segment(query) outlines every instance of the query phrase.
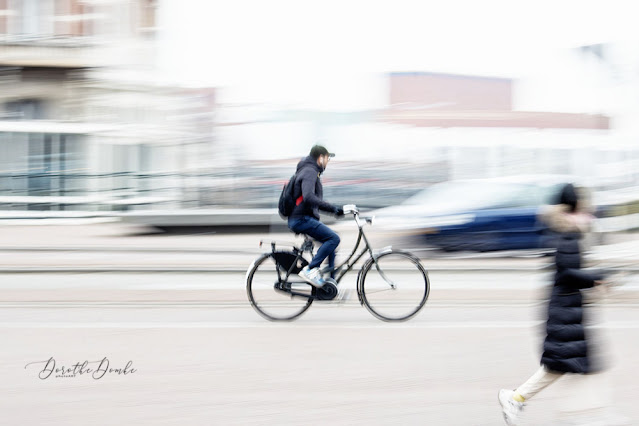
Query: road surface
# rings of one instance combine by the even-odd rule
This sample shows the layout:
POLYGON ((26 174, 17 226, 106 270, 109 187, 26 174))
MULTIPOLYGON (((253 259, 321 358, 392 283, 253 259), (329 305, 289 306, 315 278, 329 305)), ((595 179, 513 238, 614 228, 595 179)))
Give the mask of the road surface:
MULTIPOLYGON (((294 240, 291 234, 151 235, 118 223, 89 226, 6 226, 0 234, 0 338, 2 342, 0 377, 0 425, 27 425, 502 425, 497 396, 498 389, 518 387, 538 367, 549 272, 545 258, 464 255, 453 258, 432 258, 422 251, 432 284, 429 302, 419 315, 406 323, 392 324, 379 321, 352 299, 343 304, 317 303, 297 321, 283 324, 264 321, 248 304, 244 288, 244 269, 261 251, 259 239, 294 240)), ((636 361, 639 357, 639 285, 637 241, 627 240, 600 249, 594 259, 604 266, 628 267, 631 271, 623 286, 593 299, 590 332, 608 369, 601 375, 565 377, 528 404, 522 424, 551 426, 585 418, 592 421, 612 411, 626 417, 626 424, 639 424, 636 361)), ((353 243, 354 234, 342 233, 343 248, 353 243)), ((355 288, 355 275, 349 276, 342 285, 355 288)), ((374 246, 383 247, 385 240, 372 235, 374 246)))
MULTIPOLYGON (((237 290, 224 304, 215 297, 196 299, 197 294, 217 295, 206 274, 2 274, 3 299, 0 303, 0 332, 3 348, 0 389, 3 424, 87 425, 181 425, 185 424, 262 425, 414 425, 499 425, 503 423, 496 397, 499 387, 516 387, 538 367, 544 304, 541 278, 531 274, 520 281, 524 290, 505 291, 501 275, 489 271, 474 275, 479 290, 498 291, 502 298, 484 298, 481 291, 470 292, 463 276, 442 273, 433 280, 441 289, 434 289, 425 310, 411 321, 392 325, 376 319, 354 301, 344 304, 315 304, 297 321, 283 324, 267 322, 257 315, 237 290), (129 297, 138 288, 146 288, 146 298, 129 297), (76 370, 62 374, 51 369, 55 367, 76 370), (181 284, 192 291, 177 289, 181 284)), ((525 411, 524 425, 548 425, 613 409, 634 424, 639 423, 635 361, 639 358, 639 303, 605 302, 592 306, 592 331, 610 368, 603 374, 589 378, 568 376, 530 402, 525 411)), ((215 286, 233 288, 241 274, 231 274, 216 282, 215 286)))

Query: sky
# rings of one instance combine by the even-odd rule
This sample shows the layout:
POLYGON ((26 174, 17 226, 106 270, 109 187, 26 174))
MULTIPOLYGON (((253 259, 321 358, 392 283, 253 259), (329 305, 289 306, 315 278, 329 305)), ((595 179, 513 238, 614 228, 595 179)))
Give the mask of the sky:
POLYGON ((384 81, 380 74, 395 71, 421 71, 496 76, 520 79, 551 74, 563 65, 557 61, 559 52, 582 45, 639 38, 631 1, 516 1, 510 0, 452 1, 400 0, 387 1, 333 0, 162 0, 159 6, 160 45, 159 67, 168 80, 187 85, 225 87, 228 102, 272 102, 284 105, 312 106, 330 109, 354 109, 379 106, 385 101, 384 81))

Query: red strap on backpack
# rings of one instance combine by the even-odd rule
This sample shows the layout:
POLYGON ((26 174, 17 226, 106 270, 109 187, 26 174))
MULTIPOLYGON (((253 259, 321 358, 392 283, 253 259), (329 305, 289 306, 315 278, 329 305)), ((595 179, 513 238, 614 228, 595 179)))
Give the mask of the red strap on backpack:
POLYGON ((301 196, 297 198, 296 202, 296 206, 299 206, 303 201, 303 196, 301 196))

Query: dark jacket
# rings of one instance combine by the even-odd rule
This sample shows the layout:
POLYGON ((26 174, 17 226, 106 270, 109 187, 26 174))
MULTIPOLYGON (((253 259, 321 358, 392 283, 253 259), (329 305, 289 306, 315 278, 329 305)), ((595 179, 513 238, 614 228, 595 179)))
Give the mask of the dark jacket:
POLYGON ((330 203, 323 201, 323 187, 320 178, 323 169, 318 165, 316 160, 309 156, 303 159, 298 163, 297 168, 293 194, 296 200, 302 195, 303 201, 295 207, 290 217, 311 216, 319 220, 319 210, 325 211, 331 213, 336 213, 338 209, 330 203))
POLYGON ((591 273, 581 270, 581 255, 579 246, 580 232, 562 232, 559 236, 555 259, 556 271, 548 308, 548 318, 546 326, 547 335, 544 342, 541 362, 548 370, 564 373, 588 373, 597 370, 592 363, 591 348, 588 343, 587 334, 583 324, 584 310, 581 290, 595 286, 594 282, 603 278, 600 274, 591 273))

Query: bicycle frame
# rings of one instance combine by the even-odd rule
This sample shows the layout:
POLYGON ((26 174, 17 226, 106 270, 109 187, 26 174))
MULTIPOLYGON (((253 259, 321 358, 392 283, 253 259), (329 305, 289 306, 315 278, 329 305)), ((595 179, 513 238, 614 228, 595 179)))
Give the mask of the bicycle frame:
POLYGON ((339 271, 336 277, 336 282, 339 283, 344 276, 351 270, 352 270, 355 264, 368 252, 371 257, 374 257, 374 255, 368 239, 367 239, 362 226, 359 226, 359 230, 358 237, 353 250, 344 262, 338 266, 336 266, 336 270, 339 271), (360 245, 362 240, 364 240, 365 246, 357 256, 355 257, 357 251, 360 245), (351 262, 354 256, 355 260, 351 262), (343 269, 345 265, 347 269, 343 269))
MULTIPOLYGON (((349 256, 338 266, 334 269, 338 271, 335 279, 338 284, 348 272, 353 269, 359 260, 367 253, 375 264, 376 268, 384 280, 394 289, 395 285, 384 273, 377 262, 377 260, 369 241, 364 232, 363 228, 366 223, 372 223, 372 218, 365 218, 363 223, 360 219, 357 211, 353 213, 359 231, 357 240, 353 249, 349 256), (357 252, 362 242, 363 239, 365 245, 359 253, 357 252)), ((305 240, 301 247, 293 246, 293 250, 296 255, 295 261, 294 261, 283 279, 280 275, 280 271, 278 269, 278 280, 281 282, 288 282, 288 279, 298 262, 302 257, 303 253, 307 251, 313 256, 313 246, 311 240, 305 240)), ((272 252, 275 253, 276 242, 271 242, 272 252)), ((384 252, 392 248, 386 247, 380 251, 384 252)), ((328 272, 325 267, 322 272, 328 272)))
MULTIPOLYGON (((373 261, 377 270, 382 278, 389 284, 392 289, 395 289, 395 283, 390 280, 383 271, 377 262, 377 258, 363 230, 364 225, 367 223, 372 223, 372 218, 365 218, 363 224, 360 219, 358 212, 354 212, 354 217, 359 229, 358 239, 353 250, 346 260, 342 264, 337 267, 337 271, 341 271, 336 278, 336 282, 339 283, 346 273, 350 271, 366 252, 368 252, 371 260, 373 261), (363 238, 365 246, 352 263, 349 263, 355 254, 363 238), (342 271, 342 268, 347 264, 347 269, 342 271)), ((391 250, 391 247, 386 247, 379 251, 382 252, 391 250)))

